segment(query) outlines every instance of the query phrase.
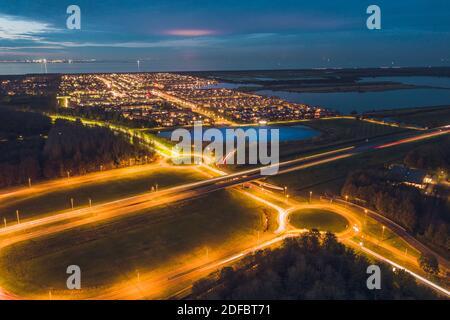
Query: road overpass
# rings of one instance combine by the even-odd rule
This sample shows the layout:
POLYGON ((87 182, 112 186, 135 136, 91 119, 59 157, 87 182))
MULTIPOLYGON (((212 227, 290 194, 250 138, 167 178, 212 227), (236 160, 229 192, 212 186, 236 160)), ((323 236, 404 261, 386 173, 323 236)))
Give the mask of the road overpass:
MULTIPOLYGON (((30 229, 71 219, 83 217, 88 217, 95 213, 97 218, 104 215, 105 218, 122 215, 133 212, 150 208, 167 203, 195 198, 208 193, 248 182, 265 178, 266 176, 261 175, 261 167, 250 169, 197 182, 190 183, 155 192, 143 194, 102 204, 87 208, 79 209, 29 221, 19 224, 0 229, 0 236, 13 232, 30 229)), ((282 162, 278 164, 278 174, 286 173, 320 165, 348 158, 367 152, 373 152, 377 150, 439 136, 450 133, 450 128, 440 128, 412 134, 404 135, 394 140, 390 137, 371 142, 367 142, 359 146, 350 147, 338 149, 296 159, 282 162)), ((276 165, 264 166, 268 168, 276 165)))

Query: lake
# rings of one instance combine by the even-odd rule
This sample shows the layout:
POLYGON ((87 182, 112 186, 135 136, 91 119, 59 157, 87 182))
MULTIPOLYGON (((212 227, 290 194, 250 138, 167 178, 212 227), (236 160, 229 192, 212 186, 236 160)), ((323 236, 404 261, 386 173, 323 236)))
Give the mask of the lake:
POLYGON ((288 101, 296 103, 305 103, 312 106, 319 106, 330 109, 336 110, 344 114, 348 114, 353 111, 362 112, 376 110, 430 106, 446 105, 450 105, 450 77, 415 76, 405 77, 368 77, 362 78, 360 82, 372 82, 387 81, 424 86, 438 87, 442 89, 428 88, 405 89, 397 90, 390 90, 374 92, 342 92, 312 93, 306 92, 302 93, 282 91, 262 90, 257 91, 256 93, 269 96, 276 96, 288 101))
MULTIPOLYGON (((438 87, 443 89, 427 88, 390 90, 375 92, 345 92, 311 93, 307 92, 301 93, 284 91, 262 90, 255 91, 258 94, 268 96, 276 96, 287 101, 295 103, 304 103, 313 106, 318 106, 338 111, 344 114, 348 114, 355 110, 361 112, 376 110, 417 107, 433 106, 450 104, 450 77, 416 76, 394 76, 392 77, 364 77, 359 82, 374 82, 387 81, 426 86, 438 87)), ((212 86, 215 88, 222 88, 235 89, 241 86, 255 86, 252 84, 241 84, 222 82, 212 86)))
MULTIPOLYGON (((279 141, 282 142, 296 141, 308 139, 320 135, 320 132, 309 127, 301 125, 285 126, 278 126, 274 125, 266 126, 252 126, 248 126, 230 127, 224 127, 218 128, 222 133, 225 137, 226 129, 235 129, 239 128, 244 130, 251 129, 256 129, 259 136, 261 129, 279 129, 279 141)), ((171 136, 173 130, 169 130, 165 131, 160 131, 157 136, 165 138, 170 140, 171 136)), ((269 137, 268 141, 270 141, 270 131, 267 136, 269 137)), ((204 127, 203 132, 205 131, 209 127, 204 127)), ((191 128, 191 134, 193 131, 191 128)))

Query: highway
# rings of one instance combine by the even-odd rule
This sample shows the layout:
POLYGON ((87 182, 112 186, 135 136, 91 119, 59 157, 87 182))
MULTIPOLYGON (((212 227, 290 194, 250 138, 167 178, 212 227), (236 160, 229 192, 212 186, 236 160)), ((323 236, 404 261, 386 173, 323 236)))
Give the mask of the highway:
MULTIPOLYGON (((71 219, 87 216, 94 214, 99 218, 101 217, 108 218, 126 214, 150 208, 166 203, 172 203, 176 199, 177 201, 191 199, 211 192, 245 183, 246 182, 257 180, 266 177, 261 174, 261 167, 251 169, 200 181, 186 184, 151 193, 147 193, 94 206, 88 208, 78 209, 42 218, 31 220, 25 222, 0 229, 0 236, 13 232, 21 231, 71 219)), ((450 128, 431 130, 392 141, 392 138, 386 138, 376 142, 368 142, 357 147, 350 147, 334 150, 292 160, 282 162, 276 165, 279 167, 278 174, 286 173, 316 166, 327 163, 333 162, 367 152, 411 142, 426 139, 450 133, 450 128)), ((4 193, 0 197, 8 197, 9 193, 4 193)), ((265 166, 266 169, 275 165, 265 166)), ((54 182, 57 187, 60 182, 54 182)), ((14 194, 21 191, 15 190, 14 194)))
MULTIPOLYGON (((205 194, 263 178, 260 167, 197 182, 190 183, 156 192, 143 194, 98 205, 88 208, 79 209, 25 222, 0 229, 0 248, 4 248, 14 243, 70 229, 82 225, 102 220, 143 211, 164 204, 196 198, 205 194)), ((368 142, 358 146, 344 148, 313 155, 283 162, 279 164, 279 174, 294 171, 340 160, 364 153, 412 142, 431 138, 450 133, 450 128, 439 128, 438 129, 419 132, 396 139, 389 138, 368 142)), ((281 234, 272 241, 280 241, 290 233, 284 234, 286 223, 282 222, 288 217, 285 210, 263 199, 255 199, 269 205, 278 211, 280 228, 276 231, 281 234)), ((242 252, 233 256, 235 260, 256 248, 252 248, 246 253, 242 252)), ((11 298, 15 297, 1 290, 0 295, 11 298)), ((233 260, 229 257, 222 263, 227 263, 233 260)), ((3 193, 1 197, 8 197, 9 193, 3 193)), ((13 190, 14 195, 21 190, 13 190)), ((122 298, 126 292, 121 291, 122 298)), ((250 196, 258 198, 254 194, 250 196)), ((215 264, 211 268, 219 266, 215 264)))
POLYGON ((407 230, 391 220, 382 215, 381 215, 374 211, 360 206, 353 203, 338 199, 333 200, 351 206, 360 210, 365 210, 368 216, 377 221, 388 228, 403 239, 410 245, 415 248, 420 252, 433 255, 438 259, 440 266, 450 271, 450 265, 447 259, 438 254, 420 242, 410 234, 407 231, 407 230))

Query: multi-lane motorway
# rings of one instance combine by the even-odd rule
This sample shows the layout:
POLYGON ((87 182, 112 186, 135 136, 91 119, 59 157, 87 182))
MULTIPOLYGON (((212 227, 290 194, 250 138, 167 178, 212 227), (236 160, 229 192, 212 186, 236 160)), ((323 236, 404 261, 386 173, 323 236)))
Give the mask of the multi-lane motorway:
MULTIPOLYGON (((189 183, 174 187, 154 193, 147 193, 106 203, 88 208, 85 208, 37 219, 32 220, 0 229, 0 236, 13 232, 34 228, 79 217, 89 216, 95 213, 96 219, 105 218, 109 218, 113 216, 123 215, 171 202, 189 199, 222 189, 260 179, 266 177, 261 174, 261 168, 255 168, 197 182, 189 183)), ((278 174, 299 170, 347 158, 366 152, 371 152, 379 149, 434 137, 450 133, 450 128, 440 128, 417 133, 396 139, 386 138, 372 142, 367 142, 356 147, 348 147, 282 162, 278 164, 278 174)), ((9 195, 6 193, 0 195, 2 197, 8 197, 9 195)), ((54 181, 55 187, 58 187, 59 183, 54 181)), ((21 191, 15 190, 14 194, 21 191)), ((35 188, 40 188, 38 184, 35 188)))
MULTIPOLYGON (((263 178, 261 174, 261 168, 256 168, 225 175, 205 180, 186 184, 152 193, 148 193, 114 201, 86 208, 71 211, 32 220, 0 229, 0 249, 17 242, 59 232, 85 224, 113 217, 130 214, 168 203, 195 198, 211 192, 263 178)), ((450 133, 450 128, 443 127, 436 129, 405 134, 395 138, 389 137, 372 141, 368 141, 357 146, 342 148, 296 159, 282 162, 277 165, 279 169, 278 174, 299 170, 355 156, 366 152, 370 152, 424 139, 428 139, 450 133)), ((0 197, 12 196, 4 192, 0 197)), ((20 190, 13 190, 14 194, 20 193, 20 190)), ((56 188, 59 182, 53 182, 56 188)), ((34 187, 39 188, 39 184, 34 187)))

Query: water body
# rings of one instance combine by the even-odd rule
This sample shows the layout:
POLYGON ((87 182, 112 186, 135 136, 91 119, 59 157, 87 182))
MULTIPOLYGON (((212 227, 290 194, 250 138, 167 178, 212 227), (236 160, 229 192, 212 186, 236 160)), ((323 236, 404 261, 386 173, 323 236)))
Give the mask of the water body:
POLYGON ((390 109, 419 107, 445 105, 450 105, 450 89, 437 89, 422 88, 418 89, 413 89, 391 90, 376 92, 341 92, 319 93, 301 93, 281 91, 264 90, 260 90, 255 93, 270 96, 276 96, 288 101, 296 103, 304 103, 313 106, 318 106, 338 111, 344 114, 348 114, 355 110, 360 113, 366 111, 390 109))
MULTIPOLYGON (((318 136, 320 132, 306 126, 301 125, 285 126, 278 126, 275 125, 271 126, 248 126, 230 127, 226 127, 218 128, 225 138, 226 134, 226 129, 235 129, 239 128, 245 130, 252 128, 257 130, 258 137, 261 132, 261 129, 279 129, 279 141, 282 142, 296 141, 308 139, 318 136)), ((169 130, 165 131, 161 131, 158 135, 159 136, 170 140, 173 130, 169 130)), ((209 128, 207 127, 203 127, 203 132, 209 128)), ((270 131, 268 131, 268 137, 270 142, 270 131)), ((189 130, 192 135, 193 130, 189 130)))
MULTIPOLYGON (((70 73, 74 74, 79 73, 99 73, 122 72, 138 72, 137 63, 127 62, 120 63, 114 62, 87 62, 85 63, 47 63, 47 73, 70 73)), ((45 71, 43 64, 31 63, 0 63, 0 74, 4 75, 25 74, 43 74, 45 71)), ((147 71, 145 68, 146 66, 141 64, 140 71, 147 71)))

